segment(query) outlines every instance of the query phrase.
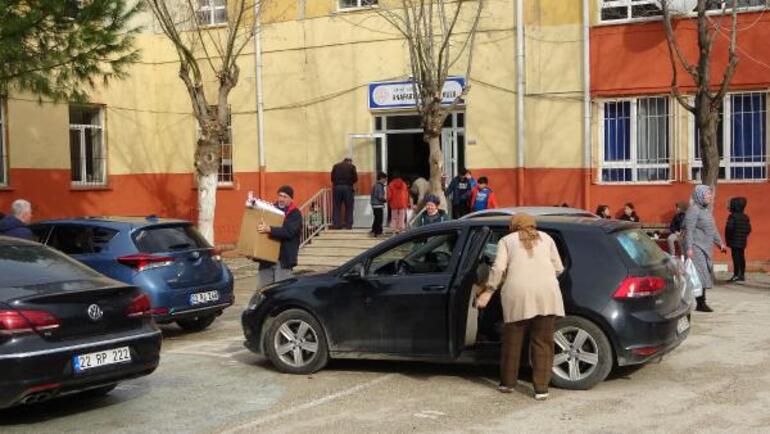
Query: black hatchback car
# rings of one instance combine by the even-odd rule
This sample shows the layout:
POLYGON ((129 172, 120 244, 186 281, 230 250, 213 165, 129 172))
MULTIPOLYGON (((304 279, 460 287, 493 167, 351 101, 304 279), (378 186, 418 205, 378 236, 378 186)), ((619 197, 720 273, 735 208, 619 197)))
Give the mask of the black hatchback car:
POLYGON ((109 393, 120 381, 149 374, 158 366, 162 335, 150 316, 150 299, 137 288, 109 279, 61 253, 36 243, 0 236, 0 408, 26 403, 36 403, 55 397, 78 393, 97 395, 109 393))
MULTIPOLYGON (((483 270, 494 260, 498 240, 507 234, 508 218, 494 217, 456 221, 427 226, 388 240, 331 272, 277 282, 255 293, 241 319, 248 349, 267 355, 276 368, 284 372, 306 374, 322 368, 331 358, 364 358, 461 362, 496 362, 499 355, 499 332, 502 316, 498 294, 481 313, 471 306, 472 285, 483 280, 483 270)), ((588 389, 605 379, 614 366, 640 364, 659 357, 677 347, 688 335, 692 298, 680 265, 659 249, 657 245, 634 224, 606 220, 548 217, 538 219, 539 229, 554 237, 566 268, 559 279, 567 315, 556 323, 553 385, 570 389, 588 389)))

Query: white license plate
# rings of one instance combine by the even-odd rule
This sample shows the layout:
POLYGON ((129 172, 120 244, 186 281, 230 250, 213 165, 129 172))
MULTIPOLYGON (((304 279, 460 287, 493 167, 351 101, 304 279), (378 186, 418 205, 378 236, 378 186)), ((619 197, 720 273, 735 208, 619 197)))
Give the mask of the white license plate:
POLYGON ((219 294, 217 290, 211 291, 196 293, 190 295, 190 304, 193 305, 202 304, 217 301, 219 300, 219 294))
POLYGON ((131 360, 131 356, 129 347, 122 347, 85 354, 73 356, 73 361, 75 372, 80 373, 86 370, 114 364, 130 362, 131 360))
POLYGON ((677 325, 677 333, 680 334, 684 332, 689 329, 690 325, 690 323, 687 317, 686 316, 679 319, 677 325))

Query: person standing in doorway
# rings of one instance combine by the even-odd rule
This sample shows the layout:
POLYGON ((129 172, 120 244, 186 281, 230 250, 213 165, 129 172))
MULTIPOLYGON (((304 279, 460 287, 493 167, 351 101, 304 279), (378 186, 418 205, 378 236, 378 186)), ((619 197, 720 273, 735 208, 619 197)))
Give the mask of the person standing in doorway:
POLYGON ((495 194, 488 184, 488 179, 486 176, 482 176, 478 179, 478 183, 471 193, 469 205, 471 212, 481 211, 481 210, 497 208, 498 206, 495 194))
POLYGON ((354 195, 354 186, 358 181, 356 168, 351 158, 345 158, 343 161, 334 165, 331 172, 331 179, 333 186, 333 208, 332 223, 334 229, 352 229, 353 221, 354 195), (344 205, 345 214, 344 225, 342 218, 343 218, 342 211, 344 205))
POLYGON ((726 248, 717 230, 710 204, 713 200, 712 189, 706 185, 699 185, 694 188, 690 205, 685 215, 684 228, 684 245, 688 258, 692 259, 694 265, 703 288, 702 296, 696 298, 696 310, 702 312, 713 312, 706 302, 707 290, 713 287, 713 245, 717 245, 723 253, 726 248))
POLYGON ((18 199, 13 202, 11 206, 11 213, 0 220, 0 235, 19 238, 36 241, 34 233, 29 229, 28 225, 32 219, 32 208, 30 202, 23 199, 18 199))
POLYGON ((399 172, 394 172, 393 177, 388 186, 387 193, 387 202, 389 206, 391 215, 391 229, 397 234, 403 232, 406 226, 406 212, 410 205, 410 196, 408 187, 406 183, 400 176, 399 172))
POLYGON ((279 259, 278 263, 264 262, 260 261, 257 289, 263 288, 269 284, 292 277, 292 269, 297 265, 301 231, 303 222, 301 213, 293 201, 294 191, 291 186, 286 185, 278 188, 278 198, 275 205, 284 212, 285 216, 282 226, 271 227, 263 223, 258 224, 257 231, 264 234, 268 234, 270 238, 280 241, 279 259))
POLYGON ((372 236, 377 237, 383 233, 383 226, 384 210, 386 203, 387 175, 381 171, 377 176, 377 180, 372 189, 370 200, 374 218, 371 232, 372 236))
POLYGON ((749 217, 745 213, 747 202, 746 197, 735 197, 730 200, 729 205, 730 214, 727 220, 725 230, 725 236, 727 245, 731 250, 731 254, 733 261, 733 275, 728 282, 741 282, 745 281, 745 271, 746 267, 745 256, 745 249, 747 246, 748 237, 752 229, 749 217))
POLYGON ((452 201, 452 218, 458 219, 469 213, 469 205, 471 193, 476 185, 476 182, 473 178, 470 170, 462 169, 459 175, 452 179, 446 191, 447 196, 451 195, 452 201))
POLYGON ((526 334, 529 334, 529 345, 532 364, 535 399, 542 400, 547 398, 554 357, 554 331, 556 318, 565 316, 562 296, 557 278, 565 270, 554 240, 547 234, 537 230, 534 217, 525 213, 520 213, 511 218, 510 233, 498 242, 496 259, 490 271, 485 290, 477 297, 476 304, 478 308, 486 307, 495 291, 499 288, 504 320, 500 368, 501 382, 498 390, 504 393, 511 393, 517 384, 522 345, 526 334))

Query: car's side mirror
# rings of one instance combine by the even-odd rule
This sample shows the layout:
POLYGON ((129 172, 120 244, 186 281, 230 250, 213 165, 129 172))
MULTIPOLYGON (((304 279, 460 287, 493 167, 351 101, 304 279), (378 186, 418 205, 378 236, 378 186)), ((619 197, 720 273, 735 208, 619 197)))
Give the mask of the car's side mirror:
POLYGON ((345 273, 345 277, 351 279, 363 279, 365 276, 365 266, 361 263, 357 263, 349 270, 345 273))

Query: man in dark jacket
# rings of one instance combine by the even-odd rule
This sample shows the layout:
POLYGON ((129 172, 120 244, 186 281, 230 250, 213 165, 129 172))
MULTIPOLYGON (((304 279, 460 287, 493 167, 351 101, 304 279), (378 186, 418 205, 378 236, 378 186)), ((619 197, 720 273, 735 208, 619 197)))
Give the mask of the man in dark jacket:
POLYGON ((476 181, 474 180, 470 171, 466 169, 462 169, 459 175, 454 178, 450 183, 446 191, 447 196, 452 195, 452 218, 457 219, 469 213, 469 205, 471 193, 476 185, 476 181))
POLYGON ((752 230, 749 217, 745 213, 747 202, 746 198, 742 197, 735 197, 730 200, 729 205, 730 214, 726 222, 725 235, 727 247, 730 247, 734 266, 734 274, 729 282, 745 281, 745 249, 747 245, 747 239, 752 230))
POLYGON ((286 185, 278 188, 278 199, 276 206, 286 214, 282 226, 269 226, 263 223, 257 226, 258 232, 267 234, 272 238, 280 241, 279 259, 277 264, 266 262, 260 262, 257 289, 261 288, 271 283, 292 277, 292 269, 297 265, 301 231, 303 223, 301 212, 293 202, 294 191, 291 186, 286 185))
POLYGON ((676 244, 679 243, 681 249, 682 238, 681 233, 686 213, 688 207, 688 203, 684 201, 680 201, 676 203, 676 211, 669 227, 669 235, 667 239, 670 254, 674 256, 676 255, 676 244))
POLYGON ((12 203, 11 210, 11 214, 6 216, 0 220, 0 235, 26 239, 35 241, 36 238, 32 231, 27 226, 30 222, 32 218, 32 210, 30 202, 22 199, 18 199, 12 203))
POLYGON ((352 229, 353 219, 354 195, 354 190, 353 186, 357 183, 357 172, 351 158, 345 158, 342 162, 335 164, 331 172, 331 179, 333 186, 333 212, 332 221, 334 229, 352 229), (343 204, 345 208, 345 220, 343 225, 341 212, 343 204))

